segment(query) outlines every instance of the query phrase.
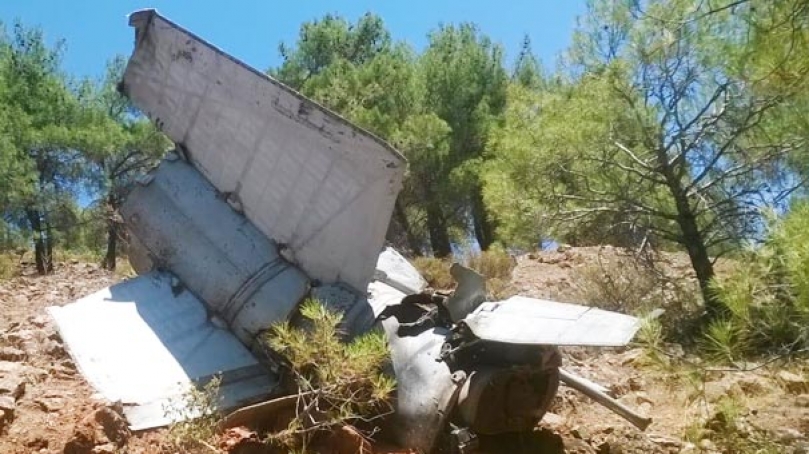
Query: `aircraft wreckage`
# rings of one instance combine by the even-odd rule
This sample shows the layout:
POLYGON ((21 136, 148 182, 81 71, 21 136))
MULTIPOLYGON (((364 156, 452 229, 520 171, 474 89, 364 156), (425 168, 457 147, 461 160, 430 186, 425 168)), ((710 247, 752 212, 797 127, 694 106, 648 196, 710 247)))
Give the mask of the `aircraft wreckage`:
POLYGON ((132 238, 131 260, 139 275, 63 306, 48 308, 81 372, 104 398, 121 402, 133 431, 170 424, 164 406, 191 387, 221 373, 221 410, 232 410, 280 395, 279 368, 260 353, 258 336, 274 323, 289 320, 301 302, 311 296, 344 315, 343 326, 349 337, 381 326, 388 338, 397 388, 393 436, 400 445, 428 453, 451 423, 461 445, 478 435, 531 431, 545 414, 561 380, 644 429, 651 421, 620 404, 591 382, 563 371, 557 346, 624 346, 640 326, 637 318, 588 307, 516 296, 504 301, 487 301, 481 276, 457 264, 451 268, 459 286, 448 298, 425 293, 426 282, 400 254, 384 245, 386 232, 406 168, 406 159, 386 143, 275 80, 251 68, 149 9, 131 14, 136 44, 119 89, 176 144, 175 150, 133 187, 120 211, 132 238))

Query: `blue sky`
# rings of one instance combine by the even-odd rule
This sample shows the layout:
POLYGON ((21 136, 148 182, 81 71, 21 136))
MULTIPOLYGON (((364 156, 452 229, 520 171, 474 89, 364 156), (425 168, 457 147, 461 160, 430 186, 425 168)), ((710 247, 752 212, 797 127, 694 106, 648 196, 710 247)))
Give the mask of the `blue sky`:
POLYGON ((138 9, 156 8, 167 17, 252 66, 262 70, 281 63, 277 49, 280 42, 294 43, 301 23, 334 12, 353 20, 369 11, 380 14, 395 38, 406 40, 419 50, 425 45, 427 32, 441 23, 475 22, 495 41, 506 47, 508 60, 512 61, 519 50, 523 35, 527 33, 531 38, 534 50, 546 64, 553 64, 559 52, 569 44, 576 17, 584 11, 584 0, 511 0, 507 1, 477 0, 340 1, 306 0, 279 2, 271 0, 240 0, 225 2, 197 0, 0 0, 0 20, 8 24, 19 18, 27 25, 36 25, 42 28, 49 43, 61 38, 68 42, 63 67, 72 75, 101 77, 105 62, 115 54, 129 55, 133 45, 133 34, 127 23, 126 14, 138 9))

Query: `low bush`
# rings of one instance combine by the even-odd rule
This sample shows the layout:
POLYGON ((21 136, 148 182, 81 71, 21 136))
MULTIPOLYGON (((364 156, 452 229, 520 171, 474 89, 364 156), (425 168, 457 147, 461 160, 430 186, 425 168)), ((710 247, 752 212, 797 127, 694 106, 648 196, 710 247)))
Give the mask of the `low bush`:
POLYGON ((574 269, 571 279, 576 299, 581 303, 605 309, 643 317, 658 309, 664 310, 660 318, 650 322, 650 334, 659 342, 674 342, 689 345, 693 340, 693 334, 698 327, 698 320, 701 309, 701 299, 696 281, 682 276, 676 276, 665 263, 661 263, 663 257, 657 257, 653 260, 644 260, 629 253, 617 251, 608 255, 599 255, 597 262, 574 269))
POLYGON ((19 258, 14 256, 10 254, 0 254, 0 280, 4 280, 9 279, 15 275, 18 271, 18 262, 19 258))
POLYGON ((180 452, 197 452, 202 449, 216 451, 211 442, 215 437, 218 424, 221 418, 217 411, 217 403, 220 397, 221 376, 216 375, 204 385, 191 387, 176 401, 169 402, 164 408, 165 416, 175 421, 169 426, 166 439, 169 445, 180 452))
POLYGON ((760 245, 741 254, 737 268, 727 275, 716 279, 713 284, 713 290, 727 309, 727 317, 712 322, 707 329, 703 342, 704 349, 717 360, 732 361, 749 355, 766 354, 786 354, 809 347, 809 203, 804 202, 796 205, 787 216, 770 221, 765 241, 760 245))
POLYGON ((516 293, 511 283, 512 273, 516 263, 515 259, 504 250, 497 248, 491 248, 490 250, 469 255, 465 262, 466 266, 476 271, 487 279, 487 292, 490 300, 502 300, 514 295, 516 293))
POLYGON ((442 259, 431 257, 417 257, 411 262, 414 266, 424 278, 432 288, 440 290, 447 290, 453 288, 455 283, 449 272, 451 264, 451 259, 442 259))
POLYGON ((301 314, 306 320, 306 328, 296 328, 287 323, 279 324, 271 328, 264 340, 270 348, 284 357, 300 397, 297 411, 285 430, 267 435, 268 443, 284 446, 288 449, 306 449, 313 437, 320 433, 346 425, 354 426, 367 437, 375 431, 374 421, 392 412, 391 398, 395 387, 395 380, 383 371, 389 360, 386 338, 381 331, 372 331, 346 343, 340 341, 339 324, 343 315, 329 310, 316 300, 308 300, 301 307, 301 314))

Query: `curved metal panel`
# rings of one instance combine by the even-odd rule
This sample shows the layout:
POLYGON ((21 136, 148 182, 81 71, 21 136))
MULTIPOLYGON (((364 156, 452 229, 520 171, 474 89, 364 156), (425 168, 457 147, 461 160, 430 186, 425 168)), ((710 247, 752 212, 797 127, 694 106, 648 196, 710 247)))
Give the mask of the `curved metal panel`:
POLYGON ((183 147, 190 162, 221 192, 237 205, 261 232, 288 247, 291 258, 312 278, 326 284, 341 281, 363 293, 372 278, 406 166, 404 158, 386 143, 276 81, 242 63, 151 10, 131 14, 129 23, 136 28, 136 46, 124 74, 122 89, 134 103, 174 141, 183 147))

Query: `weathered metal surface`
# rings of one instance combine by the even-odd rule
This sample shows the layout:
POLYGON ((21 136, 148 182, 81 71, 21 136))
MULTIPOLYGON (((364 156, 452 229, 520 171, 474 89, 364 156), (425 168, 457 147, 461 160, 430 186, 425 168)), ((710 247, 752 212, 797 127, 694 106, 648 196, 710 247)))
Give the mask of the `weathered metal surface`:
POLYGON ((204 306, 194 295, 187 291, 176 292, 172 285, 173 276, 165 273, 154 272, 108 287, 65 306, 47 308, 78 367, 91 384, 109 401, 122 401, 131 428, 138 430, 165 425, 172 421, 171 414, 165 414, 164 407, 178 403, 183 392, 195 383, 205 381, 215 374, 222 374, 220 407, 224 409, 236 407, 267 395, 278 385, 276 379, 266 371, 232 333, 218 326, 210 319, 204 306))
POLYGON ((640 321, 635 317, 585 306, 550 301, 520 296, 515 296, 503 301, 483 303, 463 321, 477 337, 488 341, 512 344, 520 344, 574 346, 624 346, 630 341, 640 327, 640 321))
POLYGON ((162 162, 149 176, 143 184, 135 185, 120 209, 130 232, 160 267, 171 270, 181 281, 183 285, 195 294, 230 327, 236 336, 248 346, 252 345, 257 334, 273 324, 287 319, 308 290, 308 279, 303 273, 280 256, 275 243, 266 237, 245 218, 234 211, 198 171, 182 160, 170 157, 162 162))
POLYGON ((370 283, 366 292, 360 293, 342 284, 336 284, 319 286, 312 289, 312 296, 317 299, 330 309, 343 313, 342 329, 349 338, 364 333, 373 327, 376 319, 383 310, 390 305, 400 304, 400 296, 418 293, 422 291, 427 287, 427 283, 414 267, 402 255, 392 248, 387 247, 379 254, 374 274, 374 281, 370 283), (398 292, 390 292, 391 288, 398 292))
POLYGON ((450 268, 450 273, 458 285, 452 295, 446 300, 445 304, 453 321, 458 322, 471 313, 481 304, 486 300, 486 282, 484 278, 476 272, 455 262, 450 268))
POLYGON ((530 432, 544 415, 550 406, 558 388, 559 380, 558 364, 547 367, 521 367, 515 366, 510 368, 482 366, 470 374, 469 379, 464 383, 459 395, 457 411, 462 422, 477 433, 485 435, 512 432, 530 432))
POLYGON ((185 149, 191 163, 268 237, 286 245, 292 258, 310 277, 326 284, 342 282, 363 293, 371 279, 405 170, 405 159, 385 143, 276 81, 240 62, 151 10, 131 14, 129 23, 136 28, 136 46, 125 72, 122 88, 129 98, 173 140, 185 149))
MULTIPOLYGON (((423 331, 417 335, 401 337, 397 334, 399 322, 394 316, 381 322, 388 339, 394 376, 397 381, 395 412, 390 422, 396 442, 403 446, 422 452, 431 452, 452 411, 465 376, 464 372, 457 372, 454 376, 447 363, 438 360, 441 348, 448 333, 448 329, 440 328, 423 331)), ((407 295, 384 283, 376 282, 372 284, 373 298, 379 307, 397 303, 407 295)))
POLYGON ((428 285, 426 281, 406 258, 397 251, 390 247, 386 247, 379 256, 376 265, 374 280, 385 283, 407 294, 413 294, 422 292, 428 285))

